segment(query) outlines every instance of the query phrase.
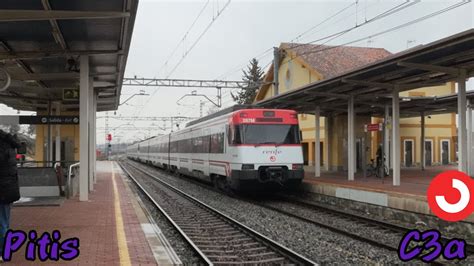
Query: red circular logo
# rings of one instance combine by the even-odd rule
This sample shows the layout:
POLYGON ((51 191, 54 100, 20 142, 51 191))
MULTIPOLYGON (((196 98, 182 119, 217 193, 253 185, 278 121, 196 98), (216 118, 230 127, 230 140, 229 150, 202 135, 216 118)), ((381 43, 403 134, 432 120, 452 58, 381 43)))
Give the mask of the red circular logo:
POLYGON ((468 217, 474 210, 474 181, 469 176, 462 172, 454 170, 446 171, 436 176, 431 182, 427 191, 427 197, 428 203, 432 212, 441 219, 448 221, 454 222, 462 220, 468 217))
POLYGON ((275 162, 276 160, 276 156, 271 156, 270 159, 271 162, 275 162))

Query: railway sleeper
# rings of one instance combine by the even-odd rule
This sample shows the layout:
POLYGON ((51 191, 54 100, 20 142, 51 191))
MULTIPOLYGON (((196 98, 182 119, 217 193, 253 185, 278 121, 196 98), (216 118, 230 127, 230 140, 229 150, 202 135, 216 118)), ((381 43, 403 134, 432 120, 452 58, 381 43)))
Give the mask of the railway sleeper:
POLYGON ((217 240, 224 241, 228 241, 228 239, 252 239, 246 235, 239 234, 238 236, 208 236, 210 237, 202 236, 203 237, 196 236, 194 239, 200 240, 199 239, 203 240, 214 241, 219 241, 217 240))
MULTIPOLYGON (((210 254, 235 253, 235 250, 233 249, 217 250, 218 249, 214 250, 205 250, 206 254, 210 254)), ((266 247, 258 247, 254 248, 250 248, 241 250, 238 251, 245 252, 256 252, 260 251, 265 250, 268 248, 266 247)))
MULTIPOLYGON (((223 248, 222 245, 202 245, 198 247, 204 251, 207 249, 215 249, 213 248, 221 249, 223 248)), ((250 246, 258 246, 262 244, 258 242, 253 242, 251 243, 246 243, 238 245, 236 245, 236 247, 240 247, 245 246, 249 247, 250 246)))
POLYGON ((195 243, 224 243, 222 244, 231 243, 240 243, 245 242, 254 241, 253 239, 249 238, 241 238, 243 239, 239 239, 223 240, 194 240, 195 243))
POLYGON ((271 264, 285 262, 286 260, 285 258, 281 257, 277 257, 275 258, 262 260, 244 261, 246 262, 238 261, 223 261, 215 262, 214 265, 244 265, 271 264))

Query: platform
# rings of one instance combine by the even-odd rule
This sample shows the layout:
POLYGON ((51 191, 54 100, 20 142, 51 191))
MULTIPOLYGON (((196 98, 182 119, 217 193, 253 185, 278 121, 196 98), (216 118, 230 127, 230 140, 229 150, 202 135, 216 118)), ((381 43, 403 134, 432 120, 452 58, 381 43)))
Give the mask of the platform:
MULTIPOLYGON (((60 230, 62 240, 69 238, 76 237, 80 240, 80 256, 70 263, 84 265, 95 265, 99 264, 108 265, 142 265, 173 264, 164 251, 166 244, 159 241, 162 236, 152 239, 154 233, 149 231, 150 223, 121 174, 121 170, 115 162, 98 162, 97 183, 94 190, 90 194, 89 202, 80 202, 77 197, 65 201, 58 206, 19 207, 15 206, 12 210, 12 217, 11 226, 13 230, 21 230, 28 231, 34 229, 39 233, 60 230)), ((20 251, 14 253, 12 262, 8 265, 38 264, 38 262, 29 262, 25 260, 25 244, 20 251)), ((58 261, 63 264, 67 261, 58 261)))
MULTIPOLYGON (((375 177, 363 177, 363 173, 356 173, 354 182, 347 180, 347 172, 322 172, 320 177, 314 177, 314 173, 310 167, 305 167, 305 178, 303 182, 305 190, 322 195, 376 205, 415 213, 432 215, 429 208, 426 198, 426 192, 431 180, 438 174, 447 170, 457 170, 457 167, 453 165, 435 166, 429 167, 424 170, 417 168, 401 168, 401 182, 400 186, 392 186, 392 177, 388 176, 383 179, 375 177)), ((466 221, 474 223, 474 213, 466 221)))

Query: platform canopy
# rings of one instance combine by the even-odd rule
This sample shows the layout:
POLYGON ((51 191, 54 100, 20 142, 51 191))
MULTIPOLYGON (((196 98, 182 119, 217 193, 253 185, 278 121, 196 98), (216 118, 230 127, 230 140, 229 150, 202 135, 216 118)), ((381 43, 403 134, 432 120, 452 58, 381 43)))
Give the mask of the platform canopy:
MULTIPOLYGON (((401 92, 418 88, 440 85, 450 81, 456 81, 463 76, 467 78, 474 76, 474 28, 460 33, 425 45, 421 45, 405 51, 392 55, 368 65, 361 67, 331 78, 306 85, 300 88, 277 95, 257 103, 258 106, 272 108, 286 108, 296 110, 302 113, 313 113, 316 105, 320 107, 321 115, 325 116, 330 114, 347 113, 347 106, 349 98, 354 95, 354 108, 358 115, 383 115, 385 105, 390 105, 392 100, 392 93, 395 88, 401 92)), ((404 117, 419 116, 422 111, 427 115, 431 114, 456 112, 457 104, 456 94, 437 97, 400 97, 400 115, 404 117)), ((474 92, 468 92, 466 96, 470 99, 474 99, 474 92)))
POLYGON ((75 111, 79 109, 79 56, 89 54, 90 72, 94 87, 98 92, 98 111, 114 110, 118 108, 121 89, 137 8, 138 0, 1 0, 0 8, 0 102, 15 109, 31 111, 47 110, 50 103, 61 103, 62 111, 75 111), (5 89, 8 77, 9 75, 12 83, 5 89))

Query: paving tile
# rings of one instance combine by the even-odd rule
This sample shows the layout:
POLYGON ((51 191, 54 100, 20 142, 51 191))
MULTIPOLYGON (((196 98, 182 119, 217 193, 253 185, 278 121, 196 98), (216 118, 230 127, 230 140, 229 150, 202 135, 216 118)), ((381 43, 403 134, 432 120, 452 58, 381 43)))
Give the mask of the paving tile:
MULTIPOLYGON (((60 207, 13 207, 11 226, 13 230, 21 230, 28 231, 34 229, 39 233, 60 230, 62 240, 77 236, 80 240, 80 256, 73 261, 69 262, 62 261, 41 263, 44 265, 119 265, 120 263, 116 232, 116 223, 114 205, 114 193, 110 162, 98 162, 97 182, 93 192, 89 194, 89 202, 79 202, 78 197, 67 200, 60 207)), ((115 173, 123 220, 126 239, 132 265, 156 265, 152 252, 147 242, 129 197, 133 196, 126 191, 124 183, 120 175, 115 173)), ((12 262, 7 265, 36 265, 39 263, 26 261, 24 257, 25 249, 25 244, 21 250, 14 254, 12 262)))

